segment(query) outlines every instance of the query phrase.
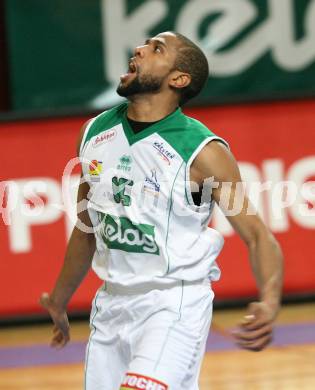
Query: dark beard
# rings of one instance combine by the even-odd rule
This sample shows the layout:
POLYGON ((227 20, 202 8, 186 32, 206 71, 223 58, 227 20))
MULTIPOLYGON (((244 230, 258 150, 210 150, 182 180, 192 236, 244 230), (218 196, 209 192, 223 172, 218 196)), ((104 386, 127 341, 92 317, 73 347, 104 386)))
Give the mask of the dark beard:
POLYGON ((141 82, 138 74, 135 79, 127 85, 123 87, 122 83, 119 84, 116 91, 120 96, 124 97, 128 97, 137 94, 153 93, 159 91, 163 82, 163 78, 154 78, 150 75, 146 75, 141 77, 141 82))

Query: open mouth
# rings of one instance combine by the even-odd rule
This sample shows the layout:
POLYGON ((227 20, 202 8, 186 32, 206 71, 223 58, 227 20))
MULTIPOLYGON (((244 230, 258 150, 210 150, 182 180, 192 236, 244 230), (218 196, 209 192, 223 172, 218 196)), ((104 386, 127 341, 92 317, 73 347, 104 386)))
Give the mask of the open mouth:
POLYGON ((137 72, 137 67, 136 63, 132 60, 129 60, 127 72, 120 77, 121 81, 123 82, 129 79, 129 77, 136 74, 137 72))
POLYGON ((128 66, 128 71, 126 72, 131 73, 136 73, 137 69, 136 64, 131 60, 130 59, 128 66))

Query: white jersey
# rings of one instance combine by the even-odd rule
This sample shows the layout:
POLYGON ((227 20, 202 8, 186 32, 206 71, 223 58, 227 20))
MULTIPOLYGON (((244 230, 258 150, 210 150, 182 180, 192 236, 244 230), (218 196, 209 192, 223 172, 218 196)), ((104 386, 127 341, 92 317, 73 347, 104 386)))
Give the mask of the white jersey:
POLYGON ((175 280, 194 281, 206 278, 217 281, 221 273, 215 261, 223 245, 223 237, 216 231, 208 227, 213 206, 213 201, 203 203, 199 206, 194 205, 191 193, 191 185, 189 181, 190 166, 200 150, 209 142, 216 140, 225 141, 215 135, 199 122, 183 114, 180 108, 160 121, 135 134, 129 125, 126 114, 128 104, 124 103, 99 115, 90 122, 84 134, 80 151, 83 173, 91 187, 88 210, 94 228, 96 239, 96 250, 93 260, 92 267, 100 278, 113 284, 124 286, 137 286, 145 284, 171 284, 175 280))

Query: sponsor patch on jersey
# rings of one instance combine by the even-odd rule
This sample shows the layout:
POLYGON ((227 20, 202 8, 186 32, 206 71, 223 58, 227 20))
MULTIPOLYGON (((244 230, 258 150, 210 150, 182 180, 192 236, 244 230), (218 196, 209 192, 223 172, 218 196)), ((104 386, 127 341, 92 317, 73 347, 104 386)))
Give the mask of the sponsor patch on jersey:
POLYGON ((144 182, 143 189, 144 192, 147 192, 155 196, 158 196, 160 191, 160 184, 158 183, 157 174, 155 169, 151 169, 151 177, 146 177, 144 182))
POLYGON ((175 158, 176 154, 171 152, 165 148, 163 142, 155 141, 153 144, 154 149, 155 149, 164 161, 168 163, 168 165, 170 165, 172 160, 175 158))
POLYGON ((156 228, 152 225, 140 223, 140 224, 135 223, 126 217, 120 217, 98 212, 98 217, 100 224, 100 234, 104 242, 108 248, 121 250, 127 252, 152 254, 159 255, 159 248, 155 240, 155 234, 154 229, 156 228))
POLYGON ((125 191, 126 191, 128 187, 129 189, 134 185, 133 181, 123 177, 119 177, 115 176, 112 179, 112 186, 114 201, 117 203, 121 203, 125 206, 130 206, 131 204, 131 199, 130 195, 126 194, 125 191))
POLYGON ((130 155, 124 155, 119 158, 119 164, 117 165, 117 169, 125 172, 129 172, 131 170, 132 158, 130 155))
POLYGON ((168 390, 168 385, 162 382, 150 377, 138 374, 132 373, 127 373, 122 384, 121 385, 120 390, 132 389, 141 390, 168 390))
POLYGON ((110 129, 112 130, 108 130, 98 135, 97 135, 92 144, 93 147, 95 148, 99 146, 104 143, 113 141, 116 137, 117 133, 115 129, 110 129))
POLYGON ((100 175, 102 171, 102 161, 94 160, 93 159, 90 163, 89 168, 89 174, 91 178, 91 181, 96 182, 100 181, 100 175))

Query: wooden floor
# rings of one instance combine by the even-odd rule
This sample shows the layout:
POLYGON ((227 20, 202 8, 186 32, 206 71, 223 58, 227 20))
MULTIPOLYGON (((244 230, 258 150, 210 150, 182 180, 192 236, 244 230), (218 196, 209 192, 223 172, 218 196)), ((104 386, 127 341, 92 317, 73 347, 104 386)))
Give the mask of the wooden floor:
MULTIPOLYGON (((315 390, 315 304, 304 304, 302 305, 292 305, 284 307, 278 319, 279 326, 285 324, 301 324, 305 323, 314 325, 314 341, 307 343, 295 343, 293 339, 287 345, 273 346, 262 352, 256 353, 232 349, 207 352, 204 360, 200 380, 200 390, 290 390, 315 390)), ((79 364, 47 365, 35 367, 0 368, 0 390, 78 390, 83 388, 83 362, 79 364)), ((48 343, 50 335, 50 326, 41 326, 0 329, 0 349, 10 348, 15 346, 22 347, 48 343)), ((236 325, 243 315, 243 311, 239 310, 215 312, 213 320, 213 330, 223 334, 227 329, 236 325)), ((89 332, 87 323, 74 323, 72 327, 72 338, 73 342, 86 340, 89 332)))

